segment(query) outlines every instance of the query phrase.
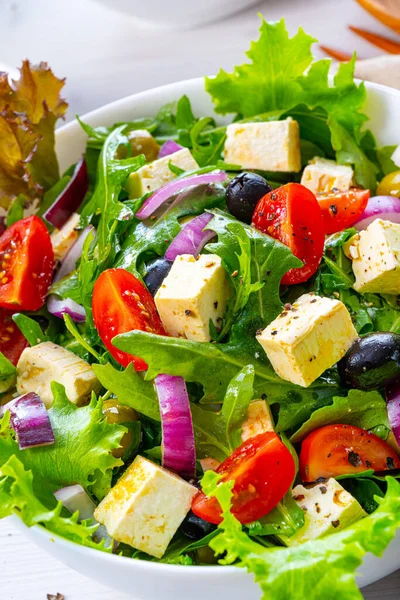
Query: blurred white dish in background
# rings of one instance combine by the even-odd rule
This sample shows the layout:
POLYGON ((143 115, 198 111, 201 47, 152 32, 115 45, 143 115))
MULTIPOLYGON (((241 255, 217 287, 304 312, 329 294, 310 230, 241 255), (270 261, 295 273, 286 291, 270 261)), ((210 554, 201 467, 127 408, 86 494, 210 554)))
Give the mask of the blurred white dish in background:
POLYGON ((18 70, 1 61, 0 62, 0 72, 7 72, 12 79, 17 79, 19 78, 19 74, 18 70))
POLYGON ((128 13, 132 15, 142 26, 170 29, 185 27, 189 28, 194 27, 223 18, 234 13, 256 4, 258 0, 168 0, 97 0, 112 9, 128 13))

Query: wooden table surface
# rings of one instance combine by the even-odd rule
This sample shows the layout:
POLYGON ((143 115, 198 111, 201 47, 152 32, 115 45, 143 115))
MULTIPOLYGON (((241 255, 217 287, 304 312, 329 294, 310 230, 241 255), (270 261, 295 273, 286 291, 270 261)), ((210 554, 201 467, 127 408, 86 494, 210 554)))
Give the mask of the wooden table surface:
MULTIPOLYGON (((182 79, 214 73, 221 67, 228 68, 241 63, 250 40, 256 37, 259 24, 256 12, 261 11, 267 19, 278 19, 284 15, 291 33, 301 25, 309 32, 326 44, 350 52, 357 49, 361 57, 366 58, 380 53, 346 29, 349 24, 363 26, 385 35, 392 35, 385 27, 377 23, 352 0, 266 0, 257 6, 242 13, 195 30, 174 32, 138 28, 134 20, 127 16, 109 10, 90 0, 0 0, 0 63, 4 62, 16 67, 24 57, 36 61, 47 60, 58 75, 67 77, 66 95, 70 104, 69 117, 86 112, 111 101, 147 88, 182 79)), ((116 593, 70 570, 25 539, 9 520, 0 522, 0 600, 46 600, 47 594, 63 593, 66 600, 127 600, 126 596, 116 593)), ((364 590, 365 599, 396 600, 400 597, 400 571, 364 590)))

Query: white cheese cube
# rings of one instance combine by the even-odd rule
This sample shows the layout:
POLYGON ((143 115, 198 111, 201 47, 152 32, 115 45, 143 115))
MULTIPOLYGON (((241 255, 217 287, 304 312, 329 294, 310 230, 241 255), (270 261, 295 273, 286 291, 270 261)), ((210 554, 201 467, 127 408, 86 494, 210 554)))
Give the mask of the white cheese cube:
POLYGON ((37 392, 48 409, 52 405, 53 397, 51 390, 51 382, 56 381, 64 386, 68 399, 79 407, 89 401, 92 391, 98 392, 102 388, 92 369, 88 363, 68 350, 51 342, 44 342, 35 346, 27 348, 23 351, 17 365, 17 390, 20 395, 30 392, 37 392))
POLYGON ((258 335, 257 339, 265 351, 276 373, 282 378, 300 386, 307 387, 327 369, 331 367, 342 358, 358 336, 345 305, 337 300, 320 297, 312 293, 302 295, 294 304, 287 308, 266 328, 258 335))
POLYGON ((274 424, 270 408, 266 401, 261 399, 262 400, 255 400, 250 403, 248 410, 248 415, 242 426, 242 441, 244 442, 250 438, 266 432, 274 432, 274 424))
POLYGON ((380 219, 376 219, 365 230, 361 231, 350 239, 345 246, 344 250, 347 256, 352 259, 352 266, 355 277, 354 289, 362 293, 400 294, 400 225, 380 219))
POLYGON ((217 329, 221 326, 223 315, 225 311, 230 290, 227 276, 219 256, 212 254, 200 255, 197 259, 191 255, 181 255, 176 258, 168 275, 164 280, 155 296, 155 302, 164 327, 168 334, 174 337, 183 337, 190 340, 204 342, 210 341, 209 324, 211 319, 217 329))
POLYGON ((171 155, 169 155, 145 165, 129 176, 127 185, 129 194, 131 198, 140 198, 145 194, 153 192, 178 176, 169 167, 170 163, 186 171, 191 171, 200 168, 188 148, 184 148, 171 155))
POLYGON ((80 215, 74 212, 68 220, 60 230, 55 230, 51 235, 51 241, 54 253, 55 260, 62 261, 72 246, 77 240, 80 232, 77 229, 80 219, 80 215))
POLYGON ((277 121, 246 123, 234 123, 227 126, 226 132, 227 136, 224 148, 224 160, 228 163, 238 165, 244 168, 268 171, 299 172, 301 168, 300 141, 298 123, 290 118, 285 120, 277 121))
POLYGON ((158 558, 163 556, 171 540, 190 509, 193 497, 198 493, 197 489, 176 475, 138 455, 120 479, 98 506, 94 513, 95 519, 105 526, 110 536, 119 541, 158 558))
POLYGON ((308 166, 304 169, 301 180, 301 184, 306 187, 314 193, 330 193, 334 190, 344 192, 349 190, 352 184, 354 174, 353 170, 350 166, 340 165, 334 161, 318 157, 314 157, 308 166))
POLYGON ((330 479, 307 488, 302 485, 296 486, 293 490, 293 498, 304 512, 305 524, 292 537, 280 536, 281 540, 288 546, 296 546, 305 542, 319 538, 344 529, 367 515, 356 499, 352 496, 334 479, 330 479))

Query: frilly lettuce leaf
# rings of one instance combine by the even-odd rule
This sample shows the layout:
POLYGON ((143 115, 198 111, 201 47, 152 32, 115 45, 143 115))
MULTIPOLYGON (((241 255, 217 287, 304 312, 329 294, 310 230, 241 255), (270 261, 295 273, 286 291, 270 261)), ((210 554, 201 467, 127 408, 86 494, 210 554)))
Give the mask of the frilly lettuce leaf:
POLYGON ((54 402, 48 412, 56 440, 54 445, 38 447, 21 451, 14 437, 12 430, 6 427, 7 415, 2 420, 0 434, 0 466, 15 454, 27 470, 31 470, 35 475, 35 492, 40 494, 41 482, 50 493, 66 485, 79 484, 87 489, 94 485, 96 494, 101 496, 106 494, 110 486, 113 468, 123 465, 122 461, 112 456, 111 451, 119 447, 121 439, 126 430, 123 426, 107 424, 102 411, 102 402, 93 397, 90 405, 78 408, 66 398, 64 387, 53 381, 52 386, 54 402))
POLYGON ((400 492, 400 484, 391 477, 387 477, 387 491, 384 498, 375 497, 378 507, 375 512, 341 532, 294 547, 282 548, 266 548, 249 538, 236 518, 230 512, 233 482, 222 483, 218 485, 219 476, 215 473, 208 471, 203 479, 202 484, 206 494, 217 498, 223 511, 223 521, 219 527, 221 533, 211 541, 210 545, 217 555, 227 552, 221 563, 226 564, 235 564, 246 569, 253 574, 263 593, 262 600, 319 600, 323 598, 327 600, 362 600, 362 595, 355 581, 355 573, 366 553, 370 552, 377 556, 381 556, 395 534, 400 524, 400 504, 398 500, 400 492))
POLYGON ((54 130, 57 119, 63 117, 68 105, 59 95, 65 82, 55 76, 44 62, 34 67, 28 61, 24 61, 20 70, 21 75, 19 80, 10 82, 6 73, 0 73, 0 207, 7 208, 15 197, 23 193, 29 201, 42 196, 43 191, 54 185, 59 178, 59 171, 55 148, 54 130))
POLYGON ((50 531, 74 542, 94 548, 106 551, 112 551, 104 547, 104 541, 96 544, 91 538, 97 528, 97 524, 86 522, 78 523, 78 512, 69 517, 61 516, 62 508, 61 503, 56 504, 53 498, 54 506, 50 509, 38 499, 33 483, 33 475, 31 471, 27 470, 17 456, 13 455, 0 468, 0 519, 16 513, 28 527, 41 524, 50 531))
MULTIPOLYGON (((349 63, 341 64, 331 86, 328 76, 331 62, 328 58, 314 62, 310 47, 316 40, 300 29, 294 37, 290 38, 283 20, 269 23, 262 19, 259 39, 251 43, 247 56, 251 62, 234 68, 231 74, 221 69, 216 77, 206 79, 206 88, 213 99, 217 113, 236 113, 240 119, 276 120, 290 115, 299 122, 301 138, 323 147, 330 157, 335 155, 339 163, 354 165, 356 181, 361 185, 374 191, 376 186, 376 176, 380 166, 369 159, 363 149, 361 128, 368 118, 361 112, 367 98, 364 83, 357 85, 354 81, 355 55, 349 63)), ((368 138, 374 144, 373 135, 368 138)))

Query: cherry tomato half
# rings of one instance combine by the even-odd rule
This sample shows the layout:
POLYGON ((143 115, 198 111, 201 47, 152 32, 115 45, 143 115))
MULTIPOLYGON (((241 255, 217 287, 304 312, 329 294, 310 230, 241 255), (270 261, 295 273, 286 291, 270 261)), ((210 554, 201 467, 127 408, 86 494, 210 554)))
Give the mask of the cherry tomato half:
POLYGON ((0 352, 15 366, 18 361, 20 356, 25 348, 29 345, 28 342, 12 319, 12 313, 3 309, 0 309, 0 352))
POLYGON ((147 365, 143 359, 131 355, 116 348, 112 343, 112 339, 117 335, 134 330, 138 330, 162 335, 166 335, 159 316, 152 296, 142 283, 133 275, 124 269, 113 268, 103 272, 95 282, 92 303, 93 317, 95 325, 104 344, 113 357, 124 367, 133 362, 136 371, 143 371, 147 369, 147 365))
POLYGON ((300 475, 303 482, 313 482, 320 478, 336 477, 340 475, 358 473, 369 470, 382 471, 400 468, 400 460, 396 453, 389 444, 374 434, 353 425, 336 424, 325 426, 314 431, 306 437, 302 443, 300 458, 300 475))
POLYGON ((351 226, 356 222, 363 212, 367 205, 370 197, 370 191, 354 188, 346 192, 339 192, 335 194, 318 194, 317 199, 321 209, 325 226, 325 233, 330 234, 338 232, 351 226))
POLYGON ((254 211, 252 223, 257 229, 280 241, 291 249, 292 253, 305 263, 303 267, 289 270, 282 279, 282 284, 291 285, 307 281, 316 271, 322 258, 324 246, 324 223, 320 207, 313 193, 301 184, 290 183, 265 195, 258 203, 254 211))
MULTIPOLYGON (((262 517, 272 510, 289 490, 295 476, 295 465, 291 453, 274 432, 267 432, 249 439, 238 448, 217 468, 216 472, 222 474, 222 481, 234 481, 232 505, 232 512, 241 523, 249 523, 262 517)), ((218 524, 222 521, 220 505, 214 497, 209 498, 201 491, 193 498, 192 511, 199 517, 211 523, 218 524)))
POLYGON ((0 307, 13 310, 37 310, 42 307, 52 280, 54 265, 54 256, 50 236, 43 222, 35 215, 16 222, 3 233, 0 238, 0 307))

